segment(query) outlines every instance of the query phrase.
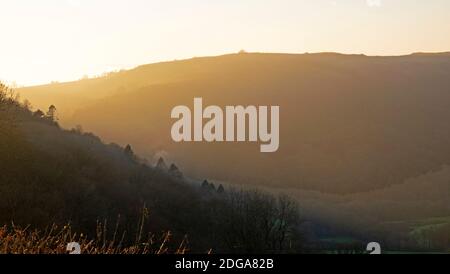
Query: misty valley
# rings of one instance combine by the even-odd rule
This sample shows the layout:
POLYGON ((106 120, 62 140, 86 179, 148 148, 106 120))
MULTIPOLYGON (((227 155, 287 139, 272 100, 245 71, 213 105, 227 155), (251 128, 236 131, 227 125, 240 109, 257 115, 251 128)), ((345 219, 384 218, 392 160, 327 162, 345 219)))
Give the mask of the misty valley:
POLYGON ((343 254, 368 253, 365 246, 372 242, 380 243, 381 253, 448 253, 450 244, 450 126, 444 118, 450 116, 450 60, 448 54, 415 54, 397 57, 376 57, 328 53, 318 54, 265 54, 241 53, 153 64, 77 81, 14 89, 2 84, 0 94, 0 216, 1 253, 66 253, 66 239, 80 243, 82 253, 99 254, 219 254, 328 253, 343 254))

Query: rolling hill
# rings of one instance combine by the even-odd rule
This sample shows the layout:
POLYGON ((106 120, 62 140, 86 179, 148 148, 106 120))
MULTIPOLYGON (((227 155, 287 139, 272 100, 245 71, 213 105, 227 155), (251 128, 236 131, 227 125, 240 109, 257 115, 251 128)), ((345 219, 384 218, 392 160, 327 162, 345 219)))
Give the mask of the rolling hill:
POLYGON ((406 180, 439 170, 450 163, 450 59, 449 53, 433 54, 419 53, 406 56, 383 57, 329 53, 311 54, 278 54, 242 53, 144 65, 131 70, 112 73, 98 78, 19 89, 22 98, 28 98, 38 108, 46 108, 51 104, 56 105, 62 125, 72 127, 79 124, 87 131, 93 131, 106 141, 116 141, 123 145, 129 143, 142 155, 152 160, 162 156, 177 163, 189 177, 204 177, 241 184, 300 189, 342 194, 374 191, 401 184, 406 180), (280 149, 275 153, 260 153, 257 145, 249 143, 174 143, 170 136, 171 124, 170 111, 175 105, 191 105, 194 97, 202 97, 206 105, 280 105, 280 149))

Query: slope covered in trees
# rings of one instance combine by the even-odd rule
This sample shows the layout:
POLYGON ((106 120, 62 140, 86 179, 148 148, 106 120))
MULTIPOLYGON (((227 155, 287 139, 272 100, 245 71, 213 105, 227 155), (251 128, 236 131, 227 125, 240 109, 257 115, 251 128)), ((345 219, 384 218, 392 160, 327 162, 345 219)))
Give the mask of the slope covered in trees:
POLYGON ((56 224, 63 225, 69 223, 75 231, 95 236, 98 222, 104 223, 105 231, 126 230, 124 244, 137 242, 136 236, 150 232, 171 231, 179 243, 187 236, 189 240, 188 248, 193 252, 286 252, 298 251, 300 244, 292 246, 291 235, 297 235, 299 217, 295 203, 283 197, 276 197, 258 192, 229 191, 220 193, 204 192, 199 184, 185 181, 181 172, 174 164, 167 170, 152 167, 134 153, 131 146, 122 147, 115 144, 106 144, 93 134, 83 132, 81 127, 71 130, 64 130, 58 125, 55 115, 56 107, 52 105, 49 112, 31 111, 28 103, 21 103, 12 91, 0 85, 0 226, 11 224, 44 229, 56 224), (266 241, 249 238, 240 231, 268 234, 266 241), (271 224, 264 227, 257 225, 263 223, 271 224), (263 203, 267 205, 264 209, 258 207, 263 203), (283 227, 277 226, 278 221, 283 223, 283 227), (231 227, 224 224, 236 224, 231 227))

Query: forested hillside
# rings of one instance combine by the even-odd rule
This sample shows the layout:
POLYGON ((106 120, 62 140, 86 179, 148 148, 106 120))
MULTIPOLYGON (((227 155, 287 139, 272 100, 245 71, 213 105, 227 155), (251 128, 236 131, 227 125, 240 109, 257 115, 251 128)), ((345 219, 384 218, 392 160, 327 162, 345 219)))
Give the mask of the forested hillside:
POLYGON ((0 100, 0 226, 9 225, 42 229, 49 228, 54 224, 61 225, 70 224, 74 231, 92 236, 97 233, 98 224, 102 223, 110 238, 115 231, 125 232, 123 241, 125 245, 137 242, 137 235, 146 239, 150 235, 171 232, 174 251, 187 236, 189 252, 291 252, 300 250, 301 242, 298 233, 299 216, 296 203, 284 196, 278 197, 256 191, 225 190, 222 186, 207 183, 207 187, 183 178, 181 171, 173 164, 168 167, 160 163, 156 168, 138 157, 129 146, 124 147, 114 144, 106 144, 93 134, 83 132, 81 128, 65 130, 58 125, 56 108, 52 105, 47 112, 31 110, 28 102, 21 103, 13 91, 1 84, 0 100))

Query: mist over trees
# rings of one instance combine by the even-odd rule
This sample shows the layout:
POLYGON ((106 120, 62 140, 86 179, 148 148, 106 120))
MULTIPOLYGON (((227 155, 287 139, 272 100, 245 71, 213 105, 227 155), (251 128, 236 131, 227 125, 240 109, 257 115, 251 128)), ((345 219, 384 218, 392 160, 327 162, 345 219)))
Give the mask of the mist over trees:
POLYGON ((51 104, 57 105, 61 124, 70 127, 79 124, 107 140, 123 144, 132 143, 135 151, 152 159, 156 151, 164 150, 182 170, 186 177, 207 178, 247 185, 305 189, 329 193, 348 194, 382 189, 394 185, 401 185, 404 181, 450 164, 450 126, 444 118, 450 116, 450 58, 448 53, 436 54, 414 54, 402 56, 379 56, 347 55, 335 53, 293 54, 246 53, 188 59, 179 61, 150 64, 95 79, 20 89, 22 95, 44 110, 51 104), (179 105, 191 105, 193 97, 202 97, 205 105, 215 105, 222 107, 229 105, 280 105, 280 150, 272 155, 263 157, 253 144, 199 143, 173 143, 169 133, 173 121, 169 114, 173 107, 179 105), (220 155, 214 161, 210 161, 211 155, 220 155))
MULTIPOLYGON (((20 89, 22 96, 31 102, 17 103, 17 95, 8 91, 3 95, 5 106, 18 105, 3 113, 0 124, 2 141, 4 178, 13 178, 2 185, 8 197, 3 201, 5 216, 22 216, 30 219, 34 215, 55 217, 54 206, 38 210, 53 199, 20 196, 21 191, 34 194, 35 188, 51 197, 55 187, 62 189, 75 188, 74 192, 66 194, 75 213, 73 219, 89 220, 106 215, 116 217, 117 212, 138 212, 145 201, 151 209, 152 228, 177 229, 181 234, 194 232, 200 238, 190 241, 203 248, 217 242, 216 250, 249 250, 262 247, 272 250, 274 245, 244 240, 245 231, 218 236, 209 230, 220 218, 213 214, 225 205, 232 209, 241 194, 229 186, 256 187, 276 196, 288 194, 299 204, 301 221, 295 231, 301 231, 299 236, 290 236, 294 246, 301 246, 306 250, 328 250, 338 246, 343 249, 362 249, 367 242, 377 240, 390 250, 448 251, 450 215, 450 128, 446 117, 450 116, 450 54, 415 54, 393 57, 379 57, 330 53, 312 54, 274 54, 244 53, 152 64, 87 80, 20 89), (175 105, 189 104, 194 96, 202 96, 207 104, 228 105, 281 105, 280 151, 271 155, 262 155, 253 145, 214 143, 174 144, 170 138, 170 111, 175 105), (155 168, 138 156, 154 159, 162 151, 171 157, 160 158, 155 168), (110 201, 116 199, 132 203, 134 210, 110 201), (197 187, 185 184, 191 178, 209 178, 196 183, 197 187), (57 107, 56 120, 47 111, 50 105, 57 107), (88 201, 89 206, 77 210, 76 201, 88 201), (31 116, 21 108, 30 109, 31 103, 36 106, 31 116), (19 211, 22 202, 33 209, 19 211), (74 130, 68 131, 59 129, 58 124, 74 130), (39 189, 51 183, 50 191, 39 189), (107 141, 126 145, 102 144, 107 141), (233 192, 238 197, 230 199, 233 192), (89 214, 81 218, 77 214, 89 214)), ((245 213, 234 209, 236 215, 228 216, 225 210, 222 218, 228 217, 230 223, 244 219, 245 213)), ((217 225, 219 231, 229 224, 217 225)), ((60 206, 65 198, 53 203, 60 206)))
POLYGON ((79 127, 69 130, 61 129, 57 122, 56 107, 52 104, 47 113, 38 110, 32 111, 29 103, 20 103, 16 94, 2 84, 0 91, 0 194, 0 225, 13 223, 24 227, 45 228, 55 223, 61 225, 70 223, 74 230, 92 235, 96 233, 96 224, 101 220, 112 232, 117 225, 124 231, 128 231, 130 235, 125 237, 125 242, 133 242, 133 232, 142 225, 145 231, 171 231, 180 241, 186 236, 189 240, 191 252, 275 252, 288 252, 301 251, 286 243, 295 240, 296 226, 300 217, 295 211, 294 203, 282 202, 272 195, 255 192, 242 192, 226 191, 222 186, 220 191, 213 193, 203 191, 200 182, 195 184, 184 181, 182 171, 173 163, 168 169, 162 157, 154 168, 138 157, 130 145, 124 147, 114 144, 105 144, 95 135, 85 132, 79 127), (261 245, 255 235, 267 237, 261 245), (146 213, 146 222, 141 221, 144 208, 146 213), (243 211, 242 206, 249 207, 251 211, 243 211), (263 230, 261 224, 268 224, 263 230), (267 204, 263 209, 261 203, 267 204), (249 232, 255 230, 256 235, 249 232))

